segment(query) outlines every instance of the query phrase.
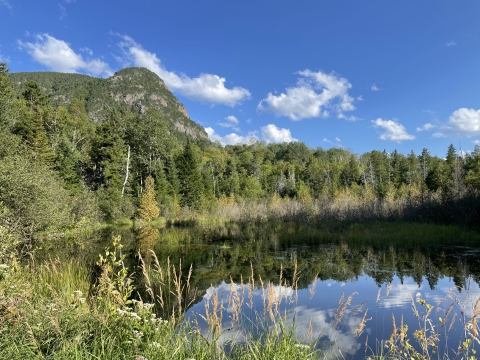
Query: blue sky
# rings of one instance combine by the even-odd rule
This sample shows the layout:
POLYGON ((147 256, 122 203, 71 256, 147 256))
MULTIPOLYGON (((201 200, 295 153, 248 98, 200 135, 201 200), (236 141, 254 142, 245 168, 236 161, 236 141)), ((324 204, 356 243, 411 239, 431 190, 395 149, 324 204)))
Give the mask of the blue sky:
POLYGON ((326 0, 304 1, 156 1, 152 0, 124 1, 59 0, 55 1, 21 0, 0 0, 0 58, 8 62, 12 72, 54 70, 106 77, 126 66, 144 66, 157 73, 186 107, 192 119, 204 126, 212 139, 224 143, 247 142, 253 137, 267 142, 302 141, 311 147, 342 146, 358 153, 376 149, 406 153, 413 149, 417 154, 426 146, 435 155, 444 156, 450 142, 467 152, 480 142, 480 2, 476 0, 454 1, 435 0, 411 1, 340 1, 326 0))

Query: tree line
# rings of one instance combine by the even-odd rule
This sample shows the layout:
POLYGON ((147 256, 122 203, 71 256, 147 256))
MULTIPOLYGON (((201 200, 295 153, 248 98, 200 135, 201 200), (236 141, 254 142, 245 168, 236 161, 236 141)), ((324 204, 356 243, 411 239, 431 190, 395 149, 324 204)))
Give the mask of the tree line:
MULTIPOLYGON (((124 110, 112 110, 101 124, 89 118, 85 106, 85 99, 75 97, 66 105, 55 105, 38 83, 31 81, 24 84, 21 92, 15 91, 7 65, 0 63, 0 225, 12 229, 19 229, 26 234, 77 224, 94 217, 108 219, 136 217, 144 192, 163 215, 173 216, 185 207, 201 212, 213 209, 220 203, 247 201, 253 202, 274 196, 302 199, 332 198, 346 191, 378 199, 413 196, 427 198, 433 194, 440 195, 446 201, 476 193, 480 188, 480 148, 477 144, 473 152, 460 156, 454 146, 450 145, 444 158, 432 156, 425 147, 421 154, 377 151, 356 154, 344 148, 312 149, 301 142, 266 144, 262 142, 222 147, 219 143, 198 142, 186 136, 176 137, 170 133, 164 115, 153 108, 141 112, 135 108, 124 110)), ((144 207, 153 206, 143 199, 144 207)))

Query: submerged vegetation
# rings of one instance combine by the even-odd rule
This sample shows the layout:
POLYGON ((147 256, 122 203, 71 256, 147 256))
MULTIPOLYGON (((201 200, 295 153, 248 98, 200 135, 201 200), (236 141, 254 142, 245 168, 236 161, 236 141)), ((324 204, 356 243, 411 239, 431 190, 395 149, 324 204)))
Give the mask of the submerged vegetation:
MULTIPOLYGON (((311 149, 302 143, 267 144, 260 142, 224 147, 207 141, 200 126, 190 120, 186 111, 154 74, 142 69, 125 69, 106 81, 72 74, 9 74, 7 64, 0 64, 0 358, 43 358, 166 359, 300 359, 339 356, 333 335, 329 344, 312 331, 299 338, 294 317, 298 291, 308 289, 314 294, 316 280, 350 281, 366 273, 380 288, 391 285, 394 277, 411 277, 419 286, 425 277, 432 289, 443 276, 453 279, 456 289, 466 289, 466 279, 479 280, 477 257, 459 250, 480 245, 480 147, 461 157, 451 145, 445 159, 433 156, 425 148, 420 155, 381 151, 355 154, 343 148, 311 149), (203 298, 206 310, 190 318, 186 311, 203 298), (226 300, 214 288, 225 281, 230 285, 226 300), (260 293, 261 304, 254 305, 254 293, 260 293), (232 322, 227 329, 223 327, 225 315, 232 322), (204 332, 201 323, 207 323, 209 331, 204 332)), ((466 359, 475 356, 474 344, 479 341, 477 319, 480 314, 480 302, 474 303, 471 317, 462 316, 462 343, 443 345, 444 339, 459 308, 429 304, 424 298, 412 295, 413 314, 418 321, 418 330, 407 329, 403 320, 394 319, 390 339, 379 339, 379 348, 365 347, 365 357, 388 359, 424 359, 433 357, 466 359), (436 309, 444 312, 437 322, 436 309)), ((370 316, 366 306, 354 306, 355 295, 344 295, 331 315, 332 334, 354 314, 360 314, 354 333, 360 345, 370 316)))

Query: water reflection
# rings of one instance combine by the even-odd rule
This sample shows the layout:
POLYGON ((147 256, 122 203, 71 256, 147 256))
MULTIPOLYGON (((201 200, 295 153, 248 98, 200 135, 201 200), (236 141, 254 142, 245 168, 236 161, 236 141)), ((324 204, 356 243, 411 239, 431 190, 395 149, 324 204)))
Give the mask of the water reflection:
POLYGON ((446 352, 453 356, 453 351, 458 349, 463 331, 462 319, 458 317, 451 323, 454 313, 468 312, 471 316, 473 306, 472 302, 480 295, 480 289, 477 283, 469 278, 468 291, 462 294, 449 278, 440 279, 437 286, 433 291, 426 279, 420 285, 412 278, 401 278, 393 276, 392 283, 379 287, 375 280, 367 275, 361 275, 356 280, 343 283, 329 281, 315 280, 306 288, 297 290, 291 287, 279 286, 272 286, 272 292, 279 303, 277 320, 270 319, 268 302, 269 290, 256 288, 243 284, 222 282, 217 286, 210 287, 199 302, 189 309, 186 319, 194 319, 200 326, 202 334, 206 339, 211 335, 208 322, 196 314, 205 314, 206 308, 211 310, 214 301, 218 302, 217 309, 223 309, 219 322, 219 342, 225 344, 232 341, 241 342, 246 338, 248 333, 261 333, 266 327, 277 328, 281 317, 289 329, 294 323, 296 337, 308 345, 318 339, 317 347, 323 350, 329 358, 342 357, 353 359, 360 359, 382 349, 382 341, 388 340, 393 330, 392 316, 394 316, 398 325, 403 317, 404 324, 408 325, 412 345, 416 345, 412 335, 415 330, 419 328, 419 321, 412 309, 412 298, 422 317, 425 310, 416 300, 422 298, 434 307, 431 318, 433 325, 437 326, 450 305, 454 304, 447 324, 452 327, 448 334, 448 344, 444 341, 438 350, 440 354, 446 352), (241 307, 244 317, 242 321, 234 321, 236 309, 232 301, 233 293, 239 293, 244 300, 241 307), (340 321, 336 322, 339 306, 339 299, 345 299, 350 293, 356 293, 340 321), (366 310, 369 319, 363 332, 358 338, 355 332, 366 310))
POLYGON ((151 250, 153 250, 156 244, 159 237, 159 231, 157 228, 150 226, 143 226, 138 232, 137 238, 138 244, 138 249, 146 265, 150 264, 153 258, 151 250))
MULTIPOLYGON (((416 300, 417 294, 435 307, 431 317, 436 325, 456 298, 460 301, 454 305, 455 312, 473 316, 474 301, 479 297, 480 261, 478 248, 432 244, 376 243, 349 244, 338 237, 292 240, 291 235, 299 230, 295 228, 282 229, 259 225, 232 224, 227 228, 207 228, 187 225, 180 227, 171 226, 159 229, 146 226, 140 229, 104 229, 98 235, 100 249, 86 248, 97 255, 114 235, 121 233, 123 242, 131 252, 129 269, 137 269, 139 251, 147 265, 151 262, 151 248, 155 252, 160 264, 181 264, 181 271, 186 277, 192 264, 193 271, 189 287, 197 289, 197 297, 186 293, 186 304, 193 304, 188 310, 187 319, 195 316, 205 337, 209 335, 208 325, 202 316, 206 316, 205 304, 211 307, 215 297, 220 301, 218 305, 224 312, 219 324, 221 342, 242 341, 247 330, 256 335, 267 327, 278 326, 265 311, 269 293, 271 304, 279 302, 277 310, 288 326, 294 322, 296 336, 306 343, 319 338, 318 347, 329 351, 331 356, 342 354, 348 358, 360 358, 383 349, 380 341, 388 340, 392 331, 392 313, 399 324, 401 316, 410 327, 409 337, 419 324, 412 311, 412 299, 416 300), (334 326, 335 312, 343 293, 347 296, 357 292, 338 325, 334 326), (354 332, 366 309, 370 319, 358 340, 354 332), (267 294, 261 290, 262 284, 273 284, 267 294), (233 300, 235 293, 242 299, 241 306, 233 300), (353 309, 363 303, 362 310, 355 314, 353 309), (253 277, 256 283, 248 285, 248 279, 253 277), (239 309, 242 315, 237 320, 239 309)), ((452 328, 448 335, 448 348, 457 346, 464 328, 460 316, 451 324, 452 328)), ((142 284, 138 283, 137 288, 143 298, 142 284)), ((166 314, 158 314, 165 318, 172 312, 165 308, 166 314)))

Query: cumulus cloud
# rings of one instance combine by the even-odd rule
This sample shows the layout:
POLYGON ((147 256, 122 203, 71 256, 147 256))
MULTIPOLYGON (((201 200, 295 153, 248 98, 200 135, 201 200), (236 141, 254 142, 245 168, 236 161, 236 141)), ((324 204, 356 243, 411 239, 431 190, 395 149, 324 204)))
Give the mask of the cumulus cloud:
POLYGON ((265 99, 261 100, 257 107, 259 111, 270 112, 277 116, 285 116, 295 121, 301 120, 306 118, 329 117, 329 112, 325 109, 333 109, 339 118, 344 118, 343 112, 355 110, 354 100, 347 92, 352 86, 347 79, 339 77, 335 73, 327 74, 320 71, 314 72, 307 69, 296 73, 301 76, 298 80, 296 87, 287 88, 284 93, 277 95, 269 93, 265 99))
POLYGON ((225 118, 226 122, 218 123, 220 126, 228 128, 232 128, 235 131, 240 132, 240 128, 238 127, 239 121, 235 116, 231 115, 225 118))
POLYGON ((417 127, 416 130, 418 132, 424 131, 428 131, 432 129, 437 127, 437 126, 430 123, 427 123, 425 124, 421 127, 417 127))
POLYGON ((208 135, 210 140, 214 142, 218 141, 224 146, 229 145, 242 144, 246 144, 258 140, 257 132, 249 132, 247 136, 242 136, 235 133, 227 134, 229 135, 222 136, 216 133, 214 129, 210 127, 204 128, 208 135))
POLYGON ((434 134, 433 133, 433 137, 445 137, 450 136, 457 137, 468 136, 472 136, 480 134, 480 110, 471 109, 465 108, 460 108, 452 113, 448 120, 446 125, 442 126, 439 131, 434 134))
POLYGON ((26 50, 32 57, 36 61, 54 71, 69 73, 75 73, 83 70, 84 71, 94 75, 105 75, 110 76, 112 72, 108 64, 99 59, 86 60, 80 55, 74 52, 68 43, 58 39, 48 34, 35 35, 36 43, 18 41, 20 48, 26 50))
POLYGON ((447 47, 449 47, 457 45, 457 44, 456 42, 452 40, 453 41, 451 41, 447 43, 446 44, 447 47))
POLYGON ((299 140, 293 137, 290 130, 285 128, 279 128, 273 124, 269 124, 260 129, 261 137, 259 138, 257 130, 250 132, 245 136, 240 135, 235 133, 231 133, 224 136, 217 134, 213 128, 209 127, 205 128, 210 140, 215 142, 216 141, 220 142, 224 146, 229 145, 242 144, 246 144, 250 143, 254 141, 262 140, 268 143, 272 143, 295 142, 299 140))
POLYGON ((406 140, 412 140, 416 138, 412 135, 408 134, 404 126, 398 122, 393 120, 384 120, 380 118, 376 120, 372 120, 372 124, 377 128, 381 128, 385 131, 380 135, 380 139, 385 140, 389 140, 399 142, 406 140))
POLYGON ((283 128, 279 128, 273 124, 269 124, 266 126, 261 128, 262 138, 266 143, 274 143, 293 142, 297 142, 298 139, 293 138, 289 129, 283 128))
POLYGON ((124 55, 124 59, 129 63, 139 67, 144 67, 156 73, 166 84, 172 91, 175 91, 190 99, 215 104, 222 104, 230 106, 234 106, 251 97, 250 93, 247 89, 240 87, 229 88, 225 87, 226 79, 214 74, 201 74, 195 78, 191 78, 183 73, 179 74, 165 69, 157 55, 146 50, 139 44, 134 41, 131 37, 124 35, 119 35, 123 40, 118 44, 124 55))
POLYGON ((379 91, 380 89, 376 84, 372 84, 371 89, 370 87, 371 91, 379 91))

